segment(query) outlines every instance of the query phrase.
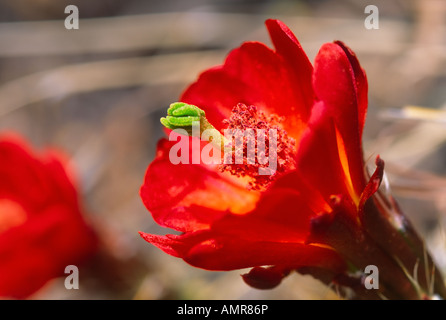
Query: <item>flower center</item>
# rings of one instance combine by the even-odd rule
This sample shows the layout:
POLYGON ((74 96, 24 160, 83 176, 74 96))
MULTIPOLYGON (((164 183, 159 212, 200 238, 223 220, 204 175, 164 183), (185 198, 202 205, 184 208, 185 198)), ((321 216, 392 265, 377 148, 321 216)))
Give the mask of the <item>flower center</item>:
POLYGON ((18 203, 14 201, 7 199, 0 199, 0 234, 4 232, 13 227, 18 226, 22 224, 26 221, 27 214, 23 207, 18 203))
POLYGON ((266 187, 280 175, 295 168, 296 141, 288 135, 281 125, 283 118, 275 114, 267 115, 258 109, 256 106, 239 103, 233 109, 230 118, 224 121, 227 127, 224 131, 225 135, 225 150, 224 163, 219 167, 222 172, 226 171, 238 177, 250 177, 249 187, 256 190, 260 190, 266 187))

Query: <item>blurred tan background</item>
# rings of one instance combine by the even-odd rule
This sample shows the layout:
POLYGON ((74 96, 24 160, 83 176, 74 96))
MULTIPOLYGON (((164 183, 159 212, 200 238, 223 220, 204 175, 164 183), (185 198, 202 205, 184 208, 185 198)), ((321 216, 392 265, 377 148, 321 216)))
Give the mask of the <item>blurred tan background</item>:
POLYGON ((33 297, 39 299, 337 299, 336 293, 309 277, 292 274, 275 290, 262 291, 249 288, 238 275, 245 271, 211 272, 193 268, 179 259, 168 256, 139 237, 138 232, 167 233, 154 223, 138 195, 147 165, 153 160, 156 143, 163 134, 159 120, 168 105, 177 100, 181 92, 202 70, 221 63, 229 50, 246 40, 259 40, 271 45, 263 21, 268 18, 279 18, 291 28, 312 60, 323 42, 342 40, 356 52, 369 80, 369 111, 364 138, 366 158, 373 159, 378 153, 384 159, 391 189, 404 210, 427 240, 430 249, 441 266, 446 269, 446 239, 445 235, 446 195, 446 1, 442 0, 336 0, 295 1, 205 0, 124 1, 112 0, 0 0, 0 131, 14 130, 26 137, 37 147, 54 146, 66 151, 76 171, 88 217, 102 237, 103 249, 87 266, 81 269, 79 290, 65 290, 63 279, 55 279, 33 297), (80 17, 79 30, 66 30, 64 25, 66 5, 77 5, 80 17), (379 8, 379 30, 366 30, 364 9, 369 3, 379 8))

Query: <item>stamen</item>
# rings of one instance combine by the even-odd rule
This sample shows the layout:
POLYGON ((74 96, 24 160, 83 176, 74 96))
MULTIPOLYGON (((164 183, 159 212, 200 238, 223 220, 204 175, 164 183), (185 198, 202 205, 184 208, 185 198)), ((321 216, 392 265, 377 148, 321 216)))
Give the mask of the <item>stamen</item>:
POLYGON ((230 118, 223 121, 227 126, 227 130, 232 133, 239 131, 241 135, 234 134, 231 139, 227 139, 226 133, 225 154, 224 164, 219 167, 222 172, 226 171, 238 177, 247 177, 251 178, 249 185, 250 189, 260 190, 265 188, 280 175, 291 170, 295 169, 295 162, 294 158, 296 151, 296 143, 294 139, 288 136, 286 131, 280 126, 284 119, 275 114, 267 115, 261 111, 254 105, 248 106, 239 102, 233 109, 230 118), (260 137, 263 133, 264 137, 260 137))
POLYGON ((250 106, 240 103, 233 108, 230 118, 223 121, 226 126, 223 134, 212 126, 206 118, 205 112, 196 106, 181 102, 171 103, 166 116, 160 119, 161 123, 170 130, 182 129, 184 133, 190 136, 195 136, 210 142, 215 147, 221 149, 224 155, 222 163, 218 166, 221 172, 229 172, 235 176, 249 178, 248 187, 257 191, 265 188, 281 174, 293 170, 296 166, 295 162, 296 144, 295 140, 287 135, 286 131, 282 128, 281 123, 284 119, 275 114, 267 115, 254 106, 250 106))

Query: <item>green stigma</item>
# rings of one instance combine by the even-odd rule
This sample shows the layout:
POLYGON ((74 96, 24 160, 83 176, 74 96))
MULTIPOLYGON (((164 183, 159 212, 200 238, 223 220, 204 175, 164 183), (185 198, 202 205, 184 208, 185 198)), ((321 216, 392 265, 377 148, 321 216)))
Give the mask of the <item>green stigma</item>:
POLYGON ((184 129, 191 136, 201 137, 204 131, 213 136, 208 140, 216 146, 223 149, 225 140, 224 136, 210 124, 206 118, 204 111, 197 106, 188 104, 183 102, 176 102, 169 105, 167 112, 167 116, 160 119, 160 122, 167 128, 172 130, 179 129, 184 129))
POLYGON ((196 106, 187 104, 182 102, 176 102, 169 105, 167 112, 167 116, 160 119, 160 121, 166 128, 174 130, 178 128, 182 128, 187 130, 191 128, 194 123, 201 123, 204 118, 205 120, 205 112, 196 106))

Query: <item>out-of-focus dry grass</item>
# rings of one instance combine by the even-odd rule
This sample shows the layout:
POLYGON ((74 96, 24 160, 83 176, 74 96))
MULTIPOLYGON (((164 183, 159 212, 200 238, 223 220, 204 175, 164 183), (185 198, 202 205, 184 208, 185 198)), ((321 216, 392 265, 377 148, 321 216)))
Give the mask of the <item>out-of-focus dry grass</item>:
POLYGON ((446 4, 443 0, 405 1, 373 1, 380 11, 380 30, 367 30, 364 26, 366 1, 186 1, 105 1, 58 1, 4 0, 0 7, 0 130, 16 130, 38 146, 58 146, 69 155, 77 172, 88 217, 103 239, 103 250, 80 273, 80 290, 65 290, 62 279, 55 279, 34 297, 43 299, 336 299, 335 292, 307 276, 291 275, 276 289, 267 291, 254 290, 245 285, 239 276, 244 271, 210 272, 190 267, 181 260, 169 256, 142 240, 136 231, 166 233, 151 220, 139 197, 139 190, 147 166, 153 158, 157 140, 163 135, 158 119, 165 109, 202 70, 222 62, 228 51, 245 40, 269 41, 263 23, 266 18, 280 18, 293 30, 312 60, 323 42, 342 40, 356 52, 368 75, 370 104, 365 133, 365 155, 371 159, 378 153, 384 159, 392 191, 417 228, 425 237, 439 264, 446 269, 446 245, 444 220, 446 216, 446 164, 445 159, 446 117, 440 112, 429 118, 421 111, 410 118, 400 109, 409 104, 438 110, 446 107, 446 4), (64 9, 67 4, 78 4, 81 19, 79 30, 66 30, 63 23, 64 9))

